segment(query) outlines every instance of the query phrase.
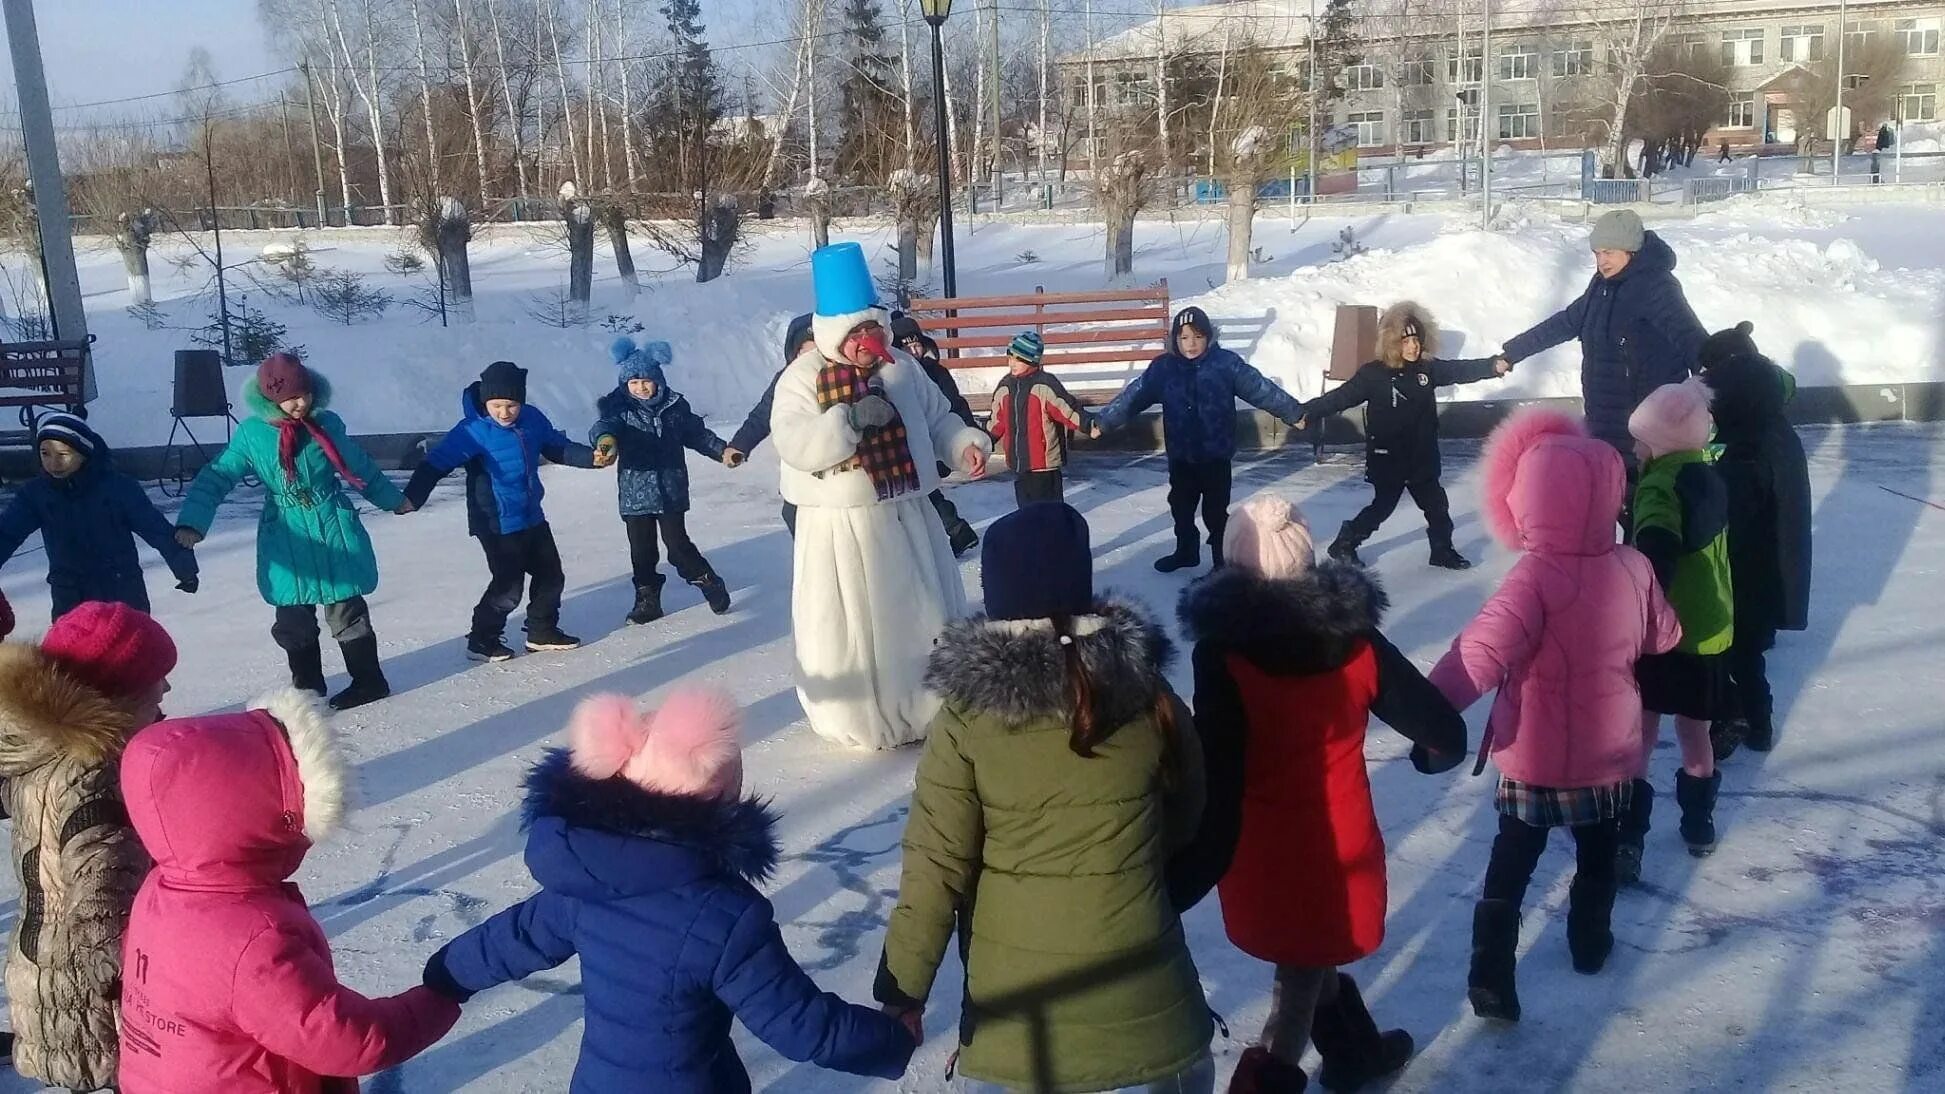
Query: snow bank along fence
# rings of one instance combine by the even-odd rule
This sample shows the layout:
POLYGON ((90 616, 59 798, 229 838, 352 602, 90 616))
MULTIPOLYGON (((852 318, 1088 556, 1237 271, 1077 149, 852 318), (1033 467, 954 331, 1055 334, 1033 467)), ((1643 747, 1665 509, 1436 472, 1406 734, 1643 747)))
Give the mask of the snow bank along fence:
POLYGON ((1007 347, 1015 334, 1029 328, 1040 334, 1047 348, 1042 364, 1055 371, 1082 404, 1104 405, 1166 346, 1171 313, 1169 286, 1166 280, 1138 289, 1051 293, 1037 285, 1033 293, 1003 296, 915 299, 905 308, 938 341, 948 369, 985 371, 966 385, 968 402, 980 413, 990 408, 991 393, 1005 367, 1007 347))
POLYGON ((0 408, 18 408, 20 430, 0 430, 0 447, 33 446, 33 435, 39 415, 56 410, 81 411, 87 396, 91 336, 86 340, 16 342, 0 344, 0 408))

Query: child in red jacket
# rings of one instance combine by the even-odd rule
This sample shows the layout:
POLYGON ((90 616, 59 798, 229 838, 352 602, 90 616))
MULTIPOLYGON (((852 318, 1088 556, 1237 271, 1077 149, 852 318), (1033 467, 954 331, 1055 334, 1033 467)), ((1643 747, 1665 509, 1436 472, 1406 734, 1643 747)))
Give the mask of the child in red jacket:
POLYGON ((155 864, 136 897, 124 945, 120 1089, 126 1094, 343 1094, 357 1091, 356 1077, 397 1065, 442 1038, 460 1016, 458 1004, 422 985, 388 998, 370 999, 338 982, 328 941, 291 878, 314 842, 333 831, 345 811, 346 772, 317 701, 302 691, 276 692, 244 713, 159 722, 136 734, 124 754, 120 780, 130 819, 155 864))
POLYGON ((1194 645, 1195 723, 1207 763, 1208 801, 1195 841, 1170 860, 1171 900, 1185 910, 1218 883, 1227 935, 1243 952, 1276 965, 1274 1000, 1261 1044, 1246 1051, 1229 1088, 1233 1094, 1293 1094, 1307 1084, 1298 1062, 1312 1039, 1324 1060, 1322 1082, 1330 1090, 1354 1089, 1404 1067, 1414 1047, 1403 1029, 1380 1033, 1351 978, 1336 968, 1375 953, 1383 938, 1386 903, 1385 849, 1375 816, 1364 758, 1365 727, 1373 713, 1414 741, 1413 763, 1428 774, 1458 766, 1466 750, 1465 724, 1454 709, 1377 629, 1388 600, 1374 578, 1354 564, 1332 560, 1316 566, 1311 536, 1301 514, 1286 499, 1263 493, 1232 512, 1224 533, 1225 566, 1185 590, 1178 615, 1194 645))
POLYGON ((1058 379, 1042 369, 1043 340, 1036 331, 1023 331, 1012 339, 1008 351, 1009 374, 1001 380, 994 393, 989 428, 1015 476, 1016 504, 1023 505, 1035 501, 1062 501, 1064 496, 1062 477, 1070 430, 1099 436, 1100 430, 1058 379))

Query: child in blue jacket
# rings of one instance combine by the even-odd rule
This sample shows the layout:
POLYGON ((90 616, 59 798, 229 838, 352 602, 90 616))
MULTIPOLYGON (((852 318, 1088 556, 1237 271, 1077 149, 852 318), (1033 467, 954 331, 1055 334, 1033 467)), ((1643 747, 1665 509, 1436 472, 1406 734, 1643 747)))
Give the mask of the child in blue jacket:
POLYGON ((779 855, 775 814, 762 799, 743 795, 737 707, 727 695, 699 689, 678 689, 658 711, 643 716, 628 697, 607 695, 586 699, 571 718, 568 749, 551 749, 526 778, 527 863, 541 891, 456 938, 427 961, 424 983, 456 1001, 580 956, 585 1018, 581 1051, 569 1094, 748 1094, 752 1085, 731 1038, 732 1017, 784 1057, 854 1074, 894 1080, 903 1075, 917 1042, 917 1026, 820 991, 787 950, 770 903, 755 887, 772 873, 779 855))
POLYGON ((1168 347, 1097 416, 1096 436, 1125 426, 1135 415, 1158 402, 1162 403, 1164 439, 1169 471, 1169 502, 1176 534, 1176 550, 1153 564, 1162 573, 1200 565, 1195 516, 1199 504, 1215 567, 1222 564, 1221 546, 1230 498, 1236 422, 1235 403, 1238 398, 1294 426, 1303 418, 1301 405, 1232 351, 1219 347, 1213 323, 1200 307, 1187 307, 1174 316, 1168 347))
POLYGON ((35 433, 43 474, 22 485, 0 517, 0 564, 4 564, 35 531, 41 532, 46 551, 53 620, 87 600, 122 603, 147 613, 151 605, 133 538, 139 536, 160 554, 178 580, 178 588, 193 593, 198 588, 198 566, 192 550, 176 542, 175 531, 134 478, 114 469, 109 446, 77 415, 53 412, 40 420, 35 433))
POLYGON ((467 649, 469 659, 496 662, 515 656, 502 639, 504 627, 530 577, 525 645, 529 652, 578 649, 581 640, 559 629, 559 610, 565 581, 557 546, 541 506, 544 490, 538 471, 543 460, 583 468, 604 468, 615 461, 567 438, 539 408, 526 404, 527 371, 506 360, 491 364, 463 395, 464 418, 429 452, 408 483, 405 495, 414 508, 422 508, 435 484, 457 467, 467 467, 468 531, 481 542, 491 579, 473 614, 467 649))
POLYGON ((666 341, 648 341, 639 346, 625 335, 610 345, 619 373, 618 388, 597 400, 597 420, 589 433, 596 453, 618 457, 618 498, 630 548, 635 600, 626 620, 630 624, 646 624, 662 617, 660 560, 656 540, 658 528, 670 562, 682 578, 699 589, 713 612, 724 614, 732 606, 726 584, 691 541, 684 520, 690 504, 685 447, 735 469, 743 463, 743 453, 731 451, 665 378, 664 369, 672 360, 672 349, 666 341))

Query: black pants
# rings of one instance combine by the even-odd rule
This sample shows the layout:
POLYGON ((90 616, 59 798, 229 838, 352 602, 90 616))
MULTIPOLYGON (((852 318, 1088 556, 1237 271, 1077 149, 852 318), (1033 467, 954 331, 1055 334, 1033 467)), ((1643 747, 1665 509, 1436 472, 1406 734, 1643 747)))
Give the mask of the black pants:
MULTIPOLYGON (((1485 879, 1483 895, 1484 899, 1508 901, 1517 906, 1521 905, 1551 829, 1532 825, 1511 816, 1499 814, 1499 831, 1494 841, 1485 879)), ((1575 841, 1577 858, 1576 877, 1590 883, 1614 884, 1616 852, 1618 847, 1618 821, 1612 819, 1593 824, 1569 828, 1575 841)))
POLYGON ((470 637, 484 641, 501 638, 508 615, 519 605, 527 578, 531 577, 526 626, 528 633, 543 633, 558 630, 560 603, 565 581, 559 554, 550 526, 546 523, 511 534, 483 534, 479 538, 491 574, 488 587, 474 611, 470 637))
POLYGON ((1773 716, 1773 697, 1767 677, 1766 654, 1775 644, 1775 630, 1739 627, 1735 631, 1728 657, 1729 673, 1732 681, 1737 712, 1760 737, 1770 730, 1773 716))
POLYGON ((1038 471, 1026 471, 1017 473, 1014 485, 1017 505, 1025 505, 1032 502, 1051 501, 1062 501, 1064 497, 1063 472, 1059 469, 1038 471))
MULTIPOLYGON (((311 605, 277 606, 271 632, 274 643, 288 652, 306 649, 320 644, 320 630, 317 618, 317 606, 311 605)), ((355 596, 346 600, 323 606, 324 621, 331 631, 334 639, 341 644, 373 635, 368 606, 363 597, 355 596)))
POLYGON ((1231 495, 1232 465, 1229 461, 1195 462, 1170 460, 1168 502, 1174 524, 1178 553, 1186 554, 1196 549, 1198 541, 1195 520, 1198 507, 1213 551, 1219 558, 1231 495))
MULTIPOLYGON (((938 514, 947 532, 951 534, 962 520, 954 503, 947 499, 941 490, 936 489, 928 495, 928 499, 938 514)), ((781 516, 790 535, 794 538, 797 508, 794 504, 785 502, 781 509, 781 516)), ((674 560, 673 553, 670 561, 674 560)))
POLYGON ((1454 525, 1451 517, 1448 497, 1438 479, 1374 482, 1374 498, 1365 508, 1345 523, 1339 537, 1355 548, 1371 537, 1395 510, 1403 494, 1408 492, 1426 519, 1427 535, 1433 549, 1452 548, 1454 525))
POLYGON ((714 573, 706 559, 694 545, 686 530, 685 513, 663 513, 623 518, 630 547, 634 586, 638 588, 661 588, 663 580, 659 572, 660 557, 657 540, 658 530, 669 561, 683 581, 696 582, 714 573))

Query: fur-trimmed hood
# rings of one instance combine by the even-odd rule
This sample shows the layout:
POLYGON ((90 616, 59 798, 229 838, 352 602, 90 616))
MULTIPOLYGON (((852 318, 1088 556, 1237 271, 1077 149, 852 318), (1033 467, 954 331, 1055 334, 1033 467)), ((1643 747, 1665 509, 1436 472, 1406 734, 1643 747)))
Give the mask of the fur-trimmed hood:
POLYGON ((33 644, 5 643, 0 644, 0 777, 16 778, 53 761, 67 760, 86 765, 102 764, 122 751, 134 729, 132 714, 123 706, 66 671, 33 644))
MULTIPOLYGON (((1070 705, 1065 657, 1051 620, 996 621, 980 615, 951 624, 940 637, 928 663, 927 684, 948 702, 1017 726, 1048 715, 1065 717, 1070 705)), ((1144 610, 1127 601, 1102 600, 1094 613, 1073 619, 1074 640, 1093 683, 1096 722, 1105 726, 1121 726, 1151 708, 1174 649, 1158 623, 1144 610)))
POLYGON ((780 856, 775 813, 767 802, 754 796, 731 800, 654 792, 618 776, 597 780, 574 769, 567 749, 555 748, 531 769, 526 779, 522 821, 530 836, 525 859, 535 878, 547 888, 588 900, 619 899, 675 888, 706 877, 727 875, 756 885, 771 876, 780 856))
POLYGON ((1178 604, 1178 617, 1186 637, 1195 642, 1207 641, 1240 648, 1286 645, 1326 640, 1334 644, 1345 643, 1378 627, 1390 601, 1376 577, 1355 564, 1327 560, 1304 574, 1289 579, 1268 579, 1235 567, 1220 569, 1184 589, 1178 604))
MULTIPOLYGON (((243 383, 242 394, 245 405, 254 416, 272 424, 285 417, 281 409, 266 398, 260 390, 256 376, 252 375, 243 383)), ((324 375, 306 366, 306 371, 310 378, 313 397, 312 417, 316 416, 329 408, 332 401, 332 385, 324 375)))
POLYGON ((137 733, 123 756, 121 781, 132 824, 164 876, 179 887, 205 891, 241 891, 283 882, 295 873, 312 844, 335 832, 347 810, 349 779, 323 704, 311 693, 286 688, 261 698, 246 712, 159 722, 137 733))
POLYGON ((1380 319, 1377 335, 1378 360, 1389 368, 1397 369, 1404 365, 1401 349, 1404 328, 1410 320, 1420 328, 1422 348, 1420 362, 1428 362, 1436 357, 1440 332, 1429 311, 1414 301, 1400 301, 1386 309, 1380 319))

